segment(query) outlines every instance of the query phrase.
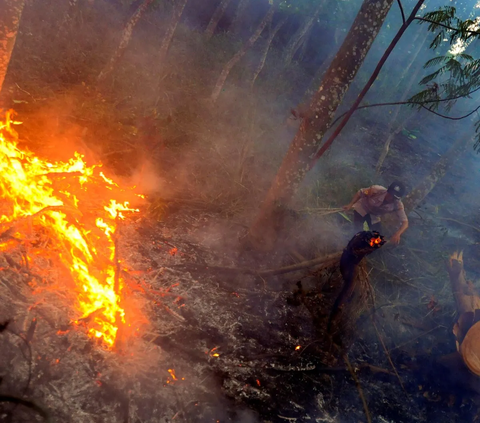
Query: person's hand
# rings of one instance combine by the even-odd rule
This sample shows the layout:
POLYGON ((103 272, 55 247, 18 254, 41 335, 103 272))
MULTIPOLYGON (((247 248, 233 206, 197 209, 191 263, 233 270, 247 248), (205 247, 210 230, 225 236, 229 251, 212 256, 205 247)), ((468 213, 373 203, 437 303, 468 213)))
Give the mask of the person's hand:
POLYGON ((352 209, 352 205, 349 204, 342 207, 342 209, 346 211, 350 210, 352 209))
POLYGON ((394 234, 390 239, 390 243, 391 241, 394 245, 398 245, 400 242, 401 236, 399 234, 394 234))

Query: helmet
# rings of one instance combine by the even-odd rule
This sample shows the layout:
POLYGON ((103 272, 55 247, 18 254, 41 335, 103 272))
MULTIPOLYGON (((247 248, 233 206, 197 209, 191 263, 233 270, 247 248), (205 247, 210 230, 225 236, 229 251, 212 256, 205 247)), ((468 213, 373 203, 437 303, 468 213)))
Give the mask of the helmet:
POLYGON ((400 199, 405 193, 405 187, 403 183, 398 181, 394 181, 389 186, 387 191, 397 199, 400 199))

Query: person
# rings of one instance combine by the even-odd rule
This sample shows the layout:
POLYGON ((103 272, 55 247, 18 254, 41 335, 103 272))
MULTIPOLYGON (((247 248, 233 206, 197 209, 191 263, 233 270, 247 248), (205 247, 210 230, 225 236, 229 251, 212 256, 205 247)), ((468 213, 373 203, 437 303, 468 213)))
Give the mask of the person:
POLYGON ((401 198, 405 192, 405 187, 401 182, 395 181, 388 188, 378 185, 373 185, 367 188, 360 189, 354 196, 351 202, 342 208, 345 210, 354 210, 354 222, 355 228, 359 231, 363 230, 363 225, 366 221, 371 231, 381 232, 381 216, 390 213, 395 213, 400 225, 399 229, 391 236, 390 241, 395 244, 399 244, 402 235, 408 227, 408 221, 401 198))

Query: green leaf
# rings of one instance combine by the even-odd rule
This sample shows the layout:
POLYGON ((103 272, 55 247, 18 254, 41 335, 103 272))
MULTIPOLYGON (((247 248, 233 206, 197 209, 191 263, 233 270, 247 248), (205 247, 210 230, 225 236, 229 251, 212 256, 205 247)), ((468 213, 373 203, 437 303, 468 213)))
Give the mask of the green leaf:
POLYGON ((339 212, 340 217, 341 216, 349 222, 352 223, 352 221, 345 213, 341 212, 339 212))

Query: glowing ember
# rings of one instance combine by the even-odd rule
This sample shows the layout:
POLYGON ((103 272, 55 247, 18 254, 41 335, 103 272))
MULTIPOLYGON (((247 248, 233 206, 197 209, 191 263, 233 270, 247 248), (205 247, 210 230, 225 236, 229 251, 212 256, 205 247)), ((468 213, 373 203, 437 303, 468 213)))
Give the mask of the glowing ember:
POLYGON ((301 346, 299 345, 295 347, 295 350, 300 350, 301 346))
MULTIPOLYGON (((8 111, 5 122, 0 122, 0 192, 1 202, 0 232, 4 234, 6 230, 16 241, 5 241, 0 244, 0 251, 18 246, 18 241, 31 241, 18 230, 22 223, 41 225, 51 241, 57 257, 69 270, 75 283, 77 323, 85 325, 90 336, 99 340, 106 347, 113 347, 120 326, 125 320, 125 311, 122 305, 122 295, 123 281, 116 272, 118 259, 115 254, 115 234, 117 221, 125 218, 125 214, 139 211, 130 207, 128 201, 139 195, 122 188, 100 170, 102 165, 87 166, 79 152, 67 162, 49 162, 35 156, 32 152, 18 148, 18 137, 12 126, 20 123, 11 121, 12 113, 8 111)), ((49 255, 40 249, 29 248, 29 266, 34 256, 49 255)))
POLYGON ((174 369, 168 369, 168 371, 170 374, 173 380, 177 380, 177 377, 176 377, 174 369))
POLYGON ((377 245, 377 246, 382 244, 382 239, 381 237, 377 237, 375 238, 371 238, 369 242, 370 246, 373 247, 377 245))

